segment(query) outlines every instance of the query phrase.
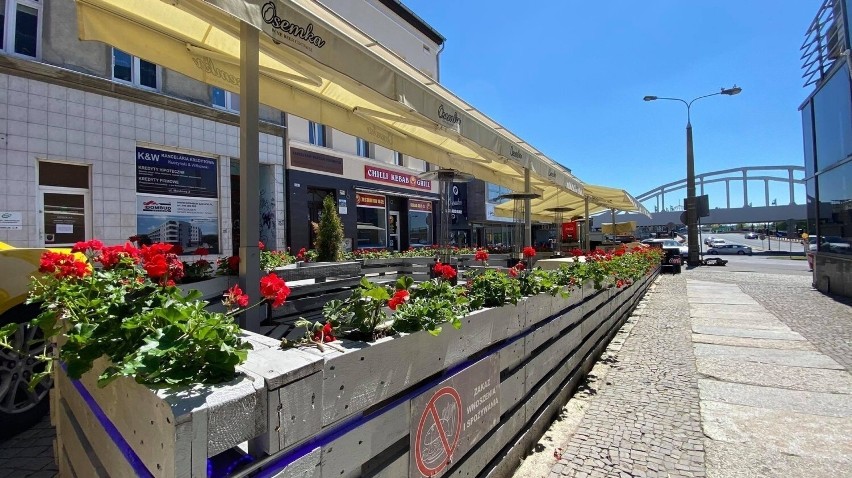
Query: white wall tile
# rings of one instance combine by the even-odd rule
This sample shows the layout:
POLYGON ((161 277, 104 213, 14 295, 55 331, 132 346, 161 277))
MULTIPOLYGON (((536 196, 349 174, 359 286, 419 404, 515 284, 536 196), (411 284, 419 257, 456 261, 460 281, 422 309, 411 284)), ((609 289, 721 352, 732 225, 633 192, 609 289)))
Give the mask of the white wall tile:
POLYGON ((43 154, 47 154, 47 140, 43 139, 29 138, 27 144, 27 149, 29 153, 43 154))
POLYGON ((29 87, 28 92, 35 95, 46 96, 48 95, 48 84, 43 82, 31 80, 29 82, 29 87))
POLYGON ((43 124, 28 124, 28 134, 31 139, 47 139, 47 126, 43 124))

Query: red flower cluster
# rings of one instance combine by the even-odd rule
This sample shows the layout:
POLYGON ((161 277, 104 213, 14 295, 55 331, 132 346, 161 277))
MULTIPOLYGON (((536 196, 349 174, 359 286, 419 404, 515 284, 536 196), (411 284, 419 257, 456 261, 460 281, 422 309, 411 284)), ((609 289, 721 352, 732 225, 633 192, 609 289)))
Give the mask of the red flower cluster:
POLYGON ((312 340, 315 342, 331 342, 335 340, 334 331, 331 323, 327 322, 322 327, 318 329, 313 332, 312 340))
POLYGON ((265 250, 265 245, 262 241, 258 241, 258 247, 261 251, 265 250))
POLYGON ((302 247, 299 251, 296 256, 297 261, 305 261, 307 252, 306 248, 302 247))
POLYGON ((248 295, 244 294, 240 287, 237 285, 233 285, 224 295, 224 299, 223 303, 229 310, 233 307, 241 307, 239 308, 247 307, 249 300, 248 295))
POLYGON ((101 263, 104 269, 111 269, 118 265, 124 257, 132 259, 133 263, 138 263, 139 259, 139 250, 127 241, 124 245, 106 246, 101 249, 99 255, 94 258, 101 263))
POLYGON ((408 290, 402 289, 403 290, 398 290, 388 302, 388 306, 391 310, 395 310, 401 305, 409 300, 410 296, 408 290))
POLYGON ((77 242, 72 248, 72 252, 88 253, 89 251, 96 252, 100 251, 104 248, 104 244, 100 241, 96 239, 91 240, 83 242, 77 242))
POLYGON ((440 262, 436 262, 433 269, 435 274, 446 280, 451 280, 457 276, 457 270, 448 264, 443 264, 440 262))
POLYGON ((519 273, 524 270, 526 268, 523 262, 518 262, 516 265, 511 268, 510 268, 508 273, 512 277, 518 277, 519 273))
POLYGON ((165 243, 159 243, 149 246, 143 246, 138 253, 142 260, 142 266, 150 278, 158 281, 162 285, 171 286, 184 275, 183 264, 173 251, 173 246, 165 243))
POLYGON ((488 260, 489 256, 487 250, 480 248, 481 249, 477 249, 475 254, 474 259, 478 261, 485 262, 488 260))
POLYGON ((263 297, 271 302, 274 309, 280 306, 285 302, 291 291, 289 287, 286 285, 285 281, 274 273, 270 272, 269 274, 261 278, 260 283, 260 292, 263 297))
POLYGON ((58 279, 69 278, 83 278, 91 274, 91 269, 88 263, 77 258, 75 255, 66 253, 47 251, 41 256, 39 272, 52 274, 58 279))
POLYGON ((209 249, 204 247, 197 247, 195 251, 195 255, 204 256, 208 255, 209 253, 209 249))
POLYGON ((573 257, 577 257, 584 256, 586 252, 579 248, 575 248, 571 250, 570 253, 573 257))
POLYGON ((528 247, 524 247, 522 251, 523 257, 527 258, 531 258, 536 256, 536 252, 535 248, 531 246, 526 246, 528 247))

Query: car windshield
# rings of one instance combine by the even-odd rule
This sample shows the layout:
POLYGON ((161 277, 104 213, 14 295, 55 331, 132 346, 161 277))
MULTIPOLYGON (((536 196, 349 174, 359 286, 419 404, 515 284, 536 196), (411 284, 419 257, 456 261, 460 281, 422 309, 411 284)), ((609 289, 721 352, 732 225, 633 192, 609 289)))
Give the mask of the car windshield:
POLYGON ((666 240, 661 243, 663 243, 663 247, 679 247, 679 243, 677 241, 671 240, 666 240))

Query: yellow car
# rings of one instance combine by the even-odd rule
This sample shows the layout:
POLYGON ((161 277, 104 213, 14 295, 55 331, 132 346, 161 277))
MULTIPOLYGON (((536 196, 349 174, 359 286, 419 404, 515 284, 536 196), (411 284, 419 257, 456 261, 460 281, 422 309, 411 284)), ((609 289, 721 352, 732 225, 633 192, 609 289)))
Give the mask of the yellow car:
POLYGON ((44 341, 40 330, 27 323, 39 314, 39 306, 35 304, 25 304, 29 284, 32 277, 37 275, 41 256, 48 249, 40 248, 16 248, 0 241, 0 326, 15 323, 21 324, 10 341, 15 350, 0 347, 0 439, 10 436, 34 424, 48 411, 48 393, 52 383, 51 379, 47 378, 38 383, 33 389, 29 389, 29 382, 33 374, 44 370, 45 364, 33 356, 43 353, 44 341))

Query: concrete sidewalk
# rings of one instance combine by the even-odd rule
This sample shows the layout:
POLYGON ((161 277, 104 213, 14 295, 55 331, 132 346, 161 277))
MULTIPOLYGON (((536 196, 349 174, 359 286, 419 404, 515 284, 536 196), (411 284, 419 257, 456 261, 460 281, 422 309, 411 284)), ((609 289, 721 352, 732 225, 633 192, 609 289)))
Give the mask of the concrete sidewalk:
MULTIPOLYGON (((732 273, 723 269, 701 268, 661 277, 627 325, 631 331, 622 344, 604 354, 613 364, 605 375, 593 377, 594 394, 585 393, 586 406, 566 406, 566 415, 584 409, 572 430, 562 436, 550 433, 558 460, 548 473, 550 477, 577 476, 838 477, 852 474, 852 380, 848 368, 852 360, 852 307, 809 289, 809 276, 732 273)), ((522 466, 522 476, 549 476, 522 466)))

